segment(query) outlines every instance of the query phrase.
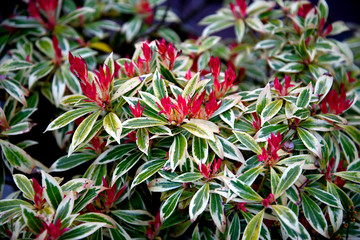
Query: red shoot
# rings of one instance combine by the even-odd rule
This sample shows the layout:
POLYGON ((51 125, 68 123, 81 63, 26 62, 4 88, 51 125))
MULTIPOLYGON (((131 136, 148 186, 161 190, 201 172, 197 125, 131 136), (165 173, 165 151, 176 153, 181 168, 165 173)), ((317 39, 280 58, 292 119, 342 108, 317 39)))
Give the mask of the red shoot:
POLYGON ((236 0, 236 6, 232 3, 230 3, 230 8, 233 14, 236 19, 244 19, 246 15, 247 6, 245 0, 236 0))
POLYGON ((126 60, 124 65, 125 69, 125 73, 121 68, 121 72, 125 75, 130 78, 134 77, 136 74, 136 70, 135 70, 132 62, 131 61, 129 65, 126 60))
POLYGON ((69 228, 63 228, 62 230, 61 225, 62 225, 60 220, 59 217, 54 225, 53 223, 47 224, 43 222, 43 225, 45 229, 43 231, 47 230, 47 237, 44 239, 49 240, 53 240, 57 239, 65 232, 69 230, 69 228))
POLYGON ((258 117, 256 112, 253 112, 252 115, 254 117, 253 126, 256 132, 260 130, 261 128, 261 118, 258 117))
POLYGON ((338 115, 342 114, 345 111, 350 108, 354 100, 351 101, 346 99, 346 94, 345 90, 344 85, 341 85, 341 90, 340 97, 338 94, 335 89, 331 90, 323 100, 320 105, 321 112, 325 114, 329 112, 328 111, 327 105, 328 105, 331 113, 338 115))
POLYGON ((221 159, 215 160, 217 159, 215 159, 211 167, 210 163, 209 163, 206 165, 202 163, 197 165, 199 166, 198 167, 200 172, 208 181, 212 179, 211 178, 215 177, 216 173, 220 170, 221 164, 221 159))
POLYGON ((312 10, 313 6, 311 3, 307 3, 303 4, 298 8, 297 15, 300 17, 305 18, 310 11, 312 10))
POLYGON ((210 70, 214 78, 214 84, 215 90, 219 91, 220 87, 219 81, 218 81, 221 69, 221 63, 219 58, 217 56, 216 58, 212 56, 211 56, 210 60, 208 65, 209 65, 210 70))
POLYGON ((142 114, 145 107, 145 105, 141 108, 140 102, 138 101, 136 106, 134 106, 134 107, 130 105, 130 109, 132 113, 135 117, 141 117, 142 114))
POLYGON ((43 208, 43 204, 44 202, 42 192, 43 194, 43 189, 35 178, 32 178, 33 184, 33 188, 35 193, 34 198, 34 203, 35 208, 39 210, 43 208))
POLYGON ((174 66, 175 59, 183 52, 181 51, 177 51, 171 43, 167 43, 164 38, 160 41, 156 41, 157 51, 161 58, 164 64, 167 59, 169 62, 168 66, 170 70, 172 70, 174 66))
POLYGON ((160 110, 159 114, 164 113, 164 114, 172 125, 179 125, 189 113, 190 108, 189 108, 188 104, 185 99, 180 95, 178 95, 177 102, 178 103, 172 104, 170 97, 163 97, 161 100, 161 105, 157 103, 157 104, 161 111, 160 110))
POLYGON ((137 132, 133 131, 128 134, 127 133, 127 137, 130 139, 125 140, 124 143, 127 143, 136 142, 136 133, 137 132))
POLYGON ((37 20, 46 27, 51 30, 53 30, 56 24, 56 11, 58 4, 58 0, 30 0, 29 2, 28 9, 30 16, 36 19, 37 20), (42 12, 47 20, 46 22, 42 17, 40 12, 42 12))
POLYGON ((54 58, 55 65, 59 65, 61 64, 62 54, 61 50, 59 46, 59 42, 56 36, 54 35, 53 34, 52 41, 53 46, 55 53, 55 60, 54 58))
POLYGON ((318 35, 322 37, 325 37, 331 33, 333 29, 332 24, 329 24, 326 29, 324 29, 325 23, 325 19, 323 18, 321 18, 319 26, 318 35))
POLYGON ((104 108, 108 105, 110 101, 109 94, 109 90, 113 77, 108 66, 106 64, 106 74, 102 66, 99 67, 99 71, 94 71, 96 75, 94 81, 90 83, 88 76, 88 68, 86 62, 81 58, 75 57, 74 58, 70 51, 69 55, 70 69, 73 73, 75 75, 81 80, 80 83, 84 95, 88 97, 90 101, 94 102, 100 106, 100 107, 104 108), (98 94, 97 87, 100 89, 98 94))
POLYGON ((356 79, 352 77, 351 76, 351 72, 347 72, 348 82, 350 82, 351 83, 356 81, 356 79))
POLYGON ((154 221, 150 221, 149 224, 149 226, 146 232, 148 239, 154 239, 157 235, 159 231, 161 226, 160 212, 159 210, 156 216, 154 221))
POLYGON ((206 92, 204 91, 200 96, 196 94, 193 99, 192 102, 189 102, 190 112, 190 118, 203 119, 204 119, 208 120, 217 109, 221 106, 221 101, 219 104, 216 99, 214 91, 211 92, 207 100, 205 98, 206 92))
POLYGON ((192 78, 191 69, 189 69, 185 76, 185 79, 190 80, 192 78))
POLYGON ((93 147, 87 147, 84 149, 90 149, 94 151, 99 154, 101 154, 101 153, 103 149, 106 144, 106 141, 102 142, 102 141, 97 135, 91 139, 90 142, 92 146, 93 147))
POLYGON ((275 197, 271 192, 268 197, 265 199, 263 199, 262 203, 265 208, 268 208, 273 202, 277 202, 276 201, 275 197))
POLYGON ((274 86, 274 87, 279 94, 280 96, 284 96, 288 95, 288 90, 289 88, 295 86, 290 83, 291 81, 291 77, 289 76, 285 76, 285 80, 284 87, 281 85, 277 77, 275 77, 274 86))
POLYGON ((148 0, 140 0, 135 6, 136 11, 140 14, 145 16, 145 18, 144 22, 149 25, 152 23, 153 19, 153 11, 148 0))
POLYGON ((143 47, 142 48, 145 59, 146 67, 146 72, 149 73, 149 68, 150 64, 153 54, 152 50, 151 49, 147 43, 143 43, 143 47))
POLYGON ((268 150, 267 152, 265 148, 262 148, 262 152, 259 156, 258 154, 258 159, 259 161, 263 161, 265 165, 271 166, 272 165, 279 159, 277 152, 281 149, 282 145, 280 144, 282 140, 282 137, 279 131, 276 136, 272 133, 271 134, 270 138, 267 140, 268 144, 268 150))
POLYGON ((103 176, 103 187, 108 188, 105 190, 105 194, 103 193, 100 194, 104 199, 105 200, 104 205, 106 211, 109 211, 112 206, 119 198, 124 192, 126 188, 126 186, 125 186, 118 191, 117 190, 116 182, 112 187, 109 187, 109 185, 103 176))
MULTIPOLYGON (((326 180, 330 182, 332 182, 332 171, 334 167, 335 163, 335 159, 334 157, 329 161, 328 166, 326 169, 326 173, 323 169, 322 173, 324 174, 326 180)), ((338 176, 336 176, 334 182, 337 186, 341 188, 345 185, 346 182, 347 181, 338 176)), ((347 167, 343 168, 344 160, 341 160, 335 172, 339 172, 346 171, 347 167)))
POLYGON ((208 97, 208 102, 205 102, 205 109, 206 115, 205 119, 207 119, 207 120, 214 114, 216 110, 218 110, 222 103, 222 102, 219 103, 217 102, 215 94, 216 94, 213 90, 208 97))
POLYGON ((247 209, 245 207, 246 203, 237 203, 236 209, 237 208, 239 210, 241 210, 245 212, 247 212, 247 209))

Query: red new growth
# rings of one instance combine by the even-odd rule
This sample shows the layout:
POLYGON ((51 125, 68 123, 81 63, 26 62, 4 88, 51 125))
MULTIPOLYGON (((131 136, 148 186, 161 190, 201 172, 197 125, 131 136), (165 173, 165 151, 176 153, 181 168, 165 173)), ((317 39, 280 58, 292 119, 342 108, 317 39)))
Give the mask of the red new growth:
POLYGON ((161 100, 161 105, 157 103, 157 104, 161 111, 160 110, 159 114, 164 113, 167 118, 172 125, 179 125, 189 113, 189 107, 185 99, 180 95, 178 95, 177 102, 178 103, 172 104, 170 97, 163 97, 161 100))
POLYGON ((59 238, 63 233, 69 230, 69 228, 63 228, 62 230, 61 225, 62 225, 60 219, 58 218, 55 224, 51 223, 49 224, 43 223, 44 229, 42 232, 46 230, 47 230, 47 237, 44 239, 49 240, 55 240, 59 238))
POLYGON ((145 104, 142 109, 140 103, 138 100, 137 105, 134 106, 134 107, 130 105, 130 109, 132 113, 135 117, 141 117, 142 114, 145 107, 145 104))
POLYGON ((43 208, 43 206, 44 200, 42 199, 43 195, 42 196, 43 191, 43 187, 41 187, 37 180, 34 178, 32 178, 34 193, 35 191, 34 200, 34 207, 39 210, 43 208))
POLYGON ((279 94, 279 95, 284 96, 288 95, 288 90, 289 88, 295 86, 290 83, 291 81, 291 77, 289 76, 285 76, 285 80, 284 87, 281 85, 277 77, 275 77, 274 86, 274 87, 279 94))
POLYGON ((265 199, 263 199, 262 203, 265 208, 269 207, 272 203, 276 201, 274 196, 271 192, 268 197, 265 199))
POLYGON ((138 13, 145 16, 145 20, 144 21, 145 23, 150 25, 152 23, 153 19, 153 12, 151 7, 149 1, 145 0, 140 0, 136 5, 135 3, 135 8, 138 13))
POLYGON ((256 132, 260 130, 261 128, 261 118, 258 117, 256 112, 253 112, 252 115, 254 117, 253 126, 256 132))
POLYGON ((185 79, 190 80, 192 78, 191 69, 189 69, 185 76, 185 79))
POLYGON ((143 43, 143 47, 142 48, 145 60, 144 59, 146 66, 146 72, 149 73, 149 68, 150 64, 153 54, 153 53, 151 49, 147 43, 143 43))
POLYGON ((59 66, 61 64, 62 54, 61 50, 59 46, 59 42, 56 36, 54 35, 53 34, 52 41, 53 46, 55 53, 55 57, 54 61, 55 65, 59 66))
POLYGON ((344 85, 341 85, 341 91, 340 97, 335 89, 331 90, 323 100, 320 105, 321 112, 325 114, 329 112, 328 109, 327 105, 329 106, 330 112, 337 115, 341 114, 348 109, 349 109, 352 104, 354 100, 350 101, 350 99, 346 100, 346 93, 344 87, 344 85))
POLYGON ((127 61, 126 60, 124 66, 125 68, 125 73, 121 68, 121 72, 125 75, 130 78, 134 77, 136 74, 136 70, 135 70, 132 62, 131 61, 129 65, 127 61))
POLYGON ((99 194, 105 199, 104 206, 106 211, 109 211, 112 206, 119 198, 124 192, 126 188, 126 186, 125 186, 118 191, 117 192, 117 188, 116 183, 110 188, 108 183, 107 182, 103 176, 103 187, 108 188, 105 190, 105 194, 103 193, 99 194))
POLYGON ((53 30, 56 24, 56 11, 58 4, 58 0, 30 0, 28 6, 28 11, 31 17, 35 18, 38 21, 47 28, 51 30, 53 30), (47 20, 46 22, 42 17, 40 12, 42 12, 47 20))
POLYGON ((149 226, 146 232, 148 239, 154 239, 157 235, 159 231, 161 226, 160 212, 159 210, 156 216, 154 221, 150 221, 149 224, 149 226))
POLYGON ((230 8, 233 14, 236 19, 244 19, 246 15, 247 6, 245 0, 236 0, 236 6, 232 3, 230 3, 230 8))
POLYGON ((220 61, 218 57, 214 58, 213 55, 210 59, 209 63, 209 67, 212 74, 214 78, 214 87, 215 95, 216 99, 218 99, 225 95, 228 90, 232 87, 234 82, 236 78, 236 75, 232 67, 230 67, 225 71, 225 75, 224 80, 220 85, 219 81, 219 77, 221 69, 221 65, 220 61))
POLYGON ((99 71, 93 71, 96 75, 94 81, 90 83, 88 76, 88 68, 86 62, 81 58, 75 57, 74 58, 70 51, 69 55, 70 69, 74 75, 75 75, 81 80, 80 83, 84 95, 88 97, 90 101, 94 102, 104 109, 110 103, 109 90, 110 86, 113 79, 113 76, 110 71, 109 67, 105 64, 106 70, 106 74, 102 66, 99 67, 99 71), (99 90, 99 94, 97 91, 97 86, 99 90))
POLYGON ((259 161, 263 161, 265 165, 270 166, 272 166, 279 158, 278 153, 277 155, 278 150, 280 150, 282 146, 280 143, 281 143, 282 139, 280 132, 278 132, 276 136, 272 133, 271 132, 271 137, 267 140, 268 144, 268 151, 264 148, 262 148, 262 152, 259 156, 258 154, 258 159, 259 161))
POLYGON ((216 174, 219 170, 221 166, 221 159, 216 160, 216 158, 211 166, 209 162, 206 166, 204 163, 198 164, 198 168, 200 172, 208 181, 212 179, 211 178, 215 177, 216 174))
POLYGON ((245 207, 246 203, 237 203, 236 208, 239 210, 243 210, 241 211, 247 212, 247 209, 245 207))
MULTIPOLYGON (((329 162, 328 166, 326 169, 326 173, 323 169, 322 173, 324 173, 326 181, 332 182, 332 169, 334 168, 335 162, 335 158, 333 157, 329 162)), ((342 177, 336 176, 334 182, 337 186, 341 188, 345 185, 346 181, 341 178, 342 177)), ((335 172, 339 172, 346 171, 347 167, 343 168, 344 160, 341 160, 335 172)))
POLYGON ((351 76, 351 72, 347 72, 348 82, 350 82, 351 83, 356 81, 356 79, 352 77, 351 76))
POLYGON ((319 26, 318 35, 322 37, 325 37, 331 33, 333 29, 332 24, 329 24, 326 29, 324 29, 325 23, 325 19, 323 18, 321 18, 319 26))
POLYGON ((164 64, 167 59, 169 62, 168 66, 170 70, 172 70, 174 66, 174 63, 176 59, 182 52, 181 50, 179 51, 177 51, 171 43, 167 43, 163 38, 161 41, 156 41, 157 51, 159 54, 164 64))

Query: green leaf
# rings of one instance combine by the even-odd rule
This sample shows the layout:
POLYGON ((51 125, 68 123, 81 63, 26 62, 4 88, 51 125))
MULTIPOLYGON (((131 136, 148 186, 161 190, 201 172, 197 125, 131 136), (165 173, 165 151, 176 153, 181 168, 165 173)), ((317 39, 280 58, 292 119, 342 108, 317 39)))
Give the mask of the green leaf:
POLYGON ((149 117, 138 117, 140 118, 135 118, 129 119, 124 122, 123 123, 123 128, 129 128, 133 129, 150 127, 166 125, 166 122, 161 121, 157 119, 149 117))
POLYGON ((15 183, 18 188, 23 192, 23 196, 28 199, 31 200, 33 200, 35 194, 32 183, 25 175, 19 174, 14 174, 13 177, 15 183))
POLYGON ((61 221, 70 216, 73 210, 75 197, 73 191, 70 191, 67 195, 61 202, 56 210, 56 214, 55 214, 53 222, 56 222, 59 218, 61 221))
POLYGON ((222 20, 224 21, 217 21, 212 23, 205 28, 202 33, 202 36, 208 36, 213 33, 217 32, 230 27, 234 25, 234 22, 229 22, 225 20, 226 21, 222 20))
POLYGON ((110 213, 114 214, 117 217, 121 219, 121 220, 133 225, 135 225, 148 226, 150 221, 154 221, 154 217, 148 212, 143 210, 115 210, 110 213))
POLYGON ((53 99, 55 103, 55 106, 59 107, 60 104, 63 96, 65 92, 66 85, 63 75, 62 77, 62 72, 59 70, 57 70, 54 75, 52 81, 52 89, 51 87, 53 99))
POLYGON ((45 198, 50 205, 56 210, 63 199, 63 193, 61 188, 58 182, 51 176, 43 171, 41 171, 42 175, 42 186, 45 187, 43 193, 45 198))
POLYGON ((76 130, 73 136, 71 144, 69 150, 68 156, 70 156, 75 148, 84 141, 90 132, 94 125, 102 110, 99 110, 95 112, 86 117, 81 123, 76 130))
POLYGON ((21 122, 23 123, 19 123, 8 128, 4 131, 1 133, 4 135, 10 136, 14 135, 18 135, 26 133, 30 131, 33 125, 34 124, 32 124, 28 122, 21 122))
POLYGON ((116 114, 112 112, 110 112, 104 117, 103 121, 103 125, 106 132, 118 142, 119 145, 120 143, 120 138, 122 130, 122 125, 120 120, 116 114))
POLYGON ((259 116, 263 110, 267 104, 268 105, 271 101, 271 95, 270 86, 271 85, 267 84, 260 93, 258 99, 256 103, 256 112, 259 116))
POLYGON ((189 207, 189 213, 191 221, 194 222, 199 215, 204 211, 207 206, 209 199, 210 190, 209 187, 209 183, 205 183, 196 193, 192 198, 189 207))
POLYGON ((296 103, 297 107, 307 107, 309 105, 311 97, 311 89, 307 87, 303 90, 301 92, 297 99, 296 103))
POLYGON ((208 144, 210 147, 220 159, 223 159, 224 157, 224 151, 223 146, 217 136, 213 136, 215 137, 215 141, 207 140, 208 144))
POLYGON ((139 172, 134 179, 131 186, 131 189, 137 185, 141 183, 153 175, 161 169, 165 164, 166 160, 161 159, 157 159, 145 163, 136 171, 139 172))
POLYGON ((226 220, 224 207, 222 199, 220 195, 213 193, 210 196, 210 213, 213 220, 218 229, 223 233, 225 232, 226 224, 226 220))
POLYGON ((174 182, 180 182, 185 183, 190 182, 194 182, 204 177, 201 173, 197 172, 187 172, 180 175, 173 179, 171 180, 174 182))
POLYGON ((160 101, 163 97, 167 97, 168 95, 168 94, 165 83, 164 79, 161 76, 158 70, 157 69, 153 75, 153 79, 152 83, 154 92, 154 94, 160 101))
POLYGON ((136 143, 140 151, 141 151, 147 155, 148 155, 149 141, 149 134, 147 129, 145 128, 141 128, 137 130, 136 137, 136 143))
POLYGON ((305 194, 301 194, 302 198, 302 204, 305 218, 306 218, 309 223, 316 231, 322 235, 327 238, 329 238, 328 230, 328 226, 324 215, 320 207, 312 200, 305 194))
POLYGON ((114 100, 118 98, 128 92, 132 90, 136 87, 142 82, 140 78, 141 77, 134 77, 121 84, 121 85, 116 91, 113 96, 111 100, 114 100))
POLYGON ((298 237, 301 233, 300 225, 298 221, 298 216, 291 210, 285 206, 279 205, 273 205, 270 207, 272 207, 276 216, 280 222, 282 226, 286 231, 289 235, 290 237, 294 239, 298 237))
POLYGON ((81 215, 76 218, 77 221, 86 222, 101 223, 105 223, 104 227, 109 228, 114 228, 116 227, 116 223, 114 219, 113 219, 107 215, 102 213, 93 212, 89 212, 81 215))
POLYGON ((315 167, 316 158, 317 157, 311 154, 301 154, 299 155, 294 155, 290 157, 283 159, 276 164, 279 165, 283 165, 290 166, 299 162, 304 161, 303 169, 317 169, 317 167, 315 167))
POLYGON ((99 109, 100 108, 93 106, 95 107, 88 107, 76 109, 66 112, 60 116, 58 117, 50 123, 45 131, 52 131, 60 128, 63 127, 72 122, 78 118, 88 113, 93 112, 99 109))
POLYGON ((229 187, 234 193, 242 198, 242 199, 252 201, 262 201, 263 199, 262 197, 249 186, 245 184, 241 181, 237 179, 230 179, 227 183, 229 187))
POLYGON ((38 39, 35 43, 36 47, 39 48, 40 51, 51 59, 54 59, 55 57, 55 52, 53 47, 52 40, 51 39, 47 37, 45 37, 38 39))
POLYGON ((346 171, 342 172, 338 172, 334 173, 333 174, 342 178, 346 180, 352 181, 358 183, 360 183, 360 171, 346 171))
POLYGON ((345 157, 348 163, 355 161, 358 157, 359 156, 358 151, 354 143, 353 142, 346 134, 340 133, 340 143, 342 148, 344 152, 345 157))
POLYGON ((235 23, 235 29, 236 39, 238 43, 241 43, 245 33, 246 27, 245 29, 245 24, 243 19, 237 19, 235 23))
POLYGON ((185 99, 189 99, 187 98, 192 97, 196 90, 196 88, 200 79, 200 73, 198 72, 188 81, 183 91, 182 95, 185 99))
POLYGON ((260 235, 261 228, 263 220, 264 212, 264 210, 262 210, 252 218, 250 222, 247 225, 244 231, 244 233, 242 239, 243 240, 255 240, 259 239, 260 235))
POLYGON ((333 195, 321 189, 312 187, 305 187, 305 191, 307 191, 307 192, 318 200, 326 204, 326 205, 338 208, 342 208, 342 206, 340 200, 338 199, 333 195))
POLYGON ((97 231, 100 228, 105 226, 107 224, 103 223, 84 223, 72 228, 64 233, 59 237, 59 240, 74 240, 83 239, 97 231))
POLYGON ((15 60, 10 60, 8 61, 4 61, 0 68, 0 72, 7 73, 5 72, 15 71, 28 68, 33 67, 33 64, 29 62, 20 60, 13 61, 15 60))
POLYGON ((324 74, 318 78, 315 85, 314 91, 314 95, 319 97, 319 102, 321 102, 326 96, 330 90, 332 86, 333 82, 333 77, 330 75, 324 74))
POLYGON ((112 179, 112 183, 115 183, 117 179, 128 172, 140 159, 143 155, 143 153, 141 152, 135 152, 124 159, 117 165, 114 171, 112 179))
POLYGON ((261 154, 262 151, 260 147, 256 142, 253 137, 252 137, 248 134, 244 132, 237 131, 233 131, 233 132, 238 140, 248 148, 252 151, 256 153, 257 154, 261 154))
POLYGON ((68 157, 67 155, 59 158, 53 163, 49 170, 49 172, 59 172, 68 170, 73 168, 96 157, 96 155, 91 153, 78 153, 76 154, 72 154, 72 155, 68 157))
POLYGON ((106 69, 106 66, 109 67, 111 75, 112 76, 114 75, 115 71, 115 64, 113 58, 113 52, 111 52, 107 58, 105 60, 103 65, 103 69, 106 69))
POLYGON ((170 216, 174 211, 178 203, 180 198, 183 191, 183 189, 180 189, 171 195, 163 204, 160 209, 160 216, 161 222, 162 222, 170 216))
POLYGON ((24 89, 15 81, 7 80, 8 79, 4 79, 0 81, 1 84, 8 94, 14 98, 18 101, 22 103, 26 108, 27 105, 27 101, 26 103, 25 95, 27 95, 24 89))
POLYGON ((262 22, 259 18, 255 17, 251 18, 249 17, 245 19, 246 24, 251 28, 256 31, 263 33, 265 32, 265 30, 264 26, 262 22))
POLYGON ((74 204, 74 208, 72 212, 72 213, 76 213, 75 214, 82 210, 85 206, 92 202, 98 195, 101 191, 101 190, 94 188, 90 188, 92 189, 85 189, 81 196, 76 199, 74 204))
POLYGON ((158 178, 153 180, 149 183, 148 187, 151 192, 164 192, 172 190, 183 186, 182 183, 175 182, 169 181, 166 179, 160 178, 158 178))
POLYGON ((95 11, 95 9, 88 7, 82 7, 80 8, 79 8, 62 17, 58 20, 58 24, 66 24, 82 15, 85 15, 89 13, 94 13, 95 11))
POLYGON ((112 240, 131 240, 131 238, 127 233, 120 225, 116 223, 116 229, 112 228, 109 229, 110 235, 112 240))
POLYGON ((289 128, 287 124, 278 124, 276 125, 270 125, 262 127, 256 134, 254 137, 255 141, 258 142, 266 142, 267 140, 271 135, 271 133, 275 133, 280 132, 281 134, 285 132, 289 128))
POLYGON ((236 213, 235 213, 233 218, 227 235, 228 239, 233 240, 238 240, 240 239, 241 231, 241 226, 238 214, 236 213))
POLYGON ((30 228, 31 231, 37 234, 39 234, 43 228, 42 222, 35 212, 35 211, 32 210, 22 205, 21 204, 22 214, 23 218, 25 221, 26 226, 30 228))
POLYGON ((142 19, 139 17, 135 16, 134 18, 129 21, 127 21, 124 25, 123 23, 122 32, 125 33, 126 39, 127 42, 130 43, 138 33, 140 31, 142 24, 142 19))
POLYGON ((227 158, 235 160, 239 162, 245 163, 245 160, 242 154, 236 146, 232 143, 224 138, 223 138, 219 136, 218 138, 220 142, 222 145, 224 153, 224 156, 227 158))
POLYGON ((304 64, 295 62, 291 63, 288 63, 284 66, 279 69, 278 71, 280 72, 291 73, 296 73, 301 72, 304 68, 305 67, 304 64))
POLYGON ((284 191, 285 191, 289 188, 297 181, 300 176, 302 171, 302 167, 304 163, 305 162, 298 162, 288 166, 282 175, 278 184, 276 190, 274 194, 275 198, 276 199, 282 195, 284 191))
POLYGON ((180 162, 185 160, 187 148, 187 141, 185 137, 181 134, 179 134, 174 137, 174 141, 171 146, 169 152, 169 158, 170 164, 172 171, 174 171, 179 163, 180 162))
POLYGON ((283 101, 281 100, 276 100, 266 105, 264 109, 262 110, 261 115, 261 121, 262 125, 266 122, 272 118, 278 113, 282 106, 283 101))
POLYGON ((112 148, 107 149, 106 151, 99 155, 97 159, 95 160, 94 164, 104 164, 115 161, 121 158, 126 155, 133 150, 137 148, 137 147, 135 144, 131 143, 126 143, 128 144, 123 144, 116 146, 112 148))
POLYGON ((198 54, 205 51, 209 49, 218 43, 221 39, 221 37, 215 36, 211 36, 206 38, 201 42, 201 44, 198 49, 198 54))
POLYGON ((5 156, 6 160, 15 168, 20 171, 30 174, 36 166, 34 160, 22 149, 17 146, 12 144, 9 142, 0 139, 0 143, 2 150, 3 156, 5 156))
POLYGON ((206 139, 200 138, 195 136, 193 137, 192 146, 192 150, 193 156, 196 162, 199 163, 205 163, 208 157, 208 145, 206 139))
POLYGON ((47 61, 39 63, 38 64, 34 66, 31 70, 30 76, 29 76, 28 80, 29 90, 34 85, 36 81, 44 77, 50 73, 53 69, 53 63, 50 61, 47 61))
POLYGON ((321 145, 317 138, 310 132, 304 129, 299 127, 298 129, 297 127, 298 135, 301 140, 307 148, 308 149, 313 153, 319 157, 321 158, 321 145))
POLYGON ((192 134, 198 137, 206 139, 211 139, 209 140, 215 141, 214 137, 214 133, 219 133, 220 131, 219 127, 215 124, 209 121, 200 119, 191 119, 189 122, 182 125, 181 126, 192 134))

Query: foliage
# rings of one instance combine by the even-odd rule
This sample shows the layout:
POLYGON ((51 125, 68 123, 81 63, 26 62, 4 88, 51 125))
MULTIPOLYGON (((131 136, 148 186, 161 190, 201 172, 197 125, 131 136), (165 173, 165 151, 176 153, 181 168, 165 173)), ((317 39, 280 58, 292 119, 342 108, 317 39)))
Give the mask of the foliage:
POLYGON ((4 21, 0 49, 8 52, 2 57, 0 86, 8 96, 0 112, 2 163, 1 192, 5 181, 5 164, 19 190, 0 202, 0 233, 11 239, 144 239, 170 239, 180 237, 214 239, 258 239, 287 238, 296 239, 358 237, 360 165, 359 154, 360 135, 358 116, 360 112, 358 69, 359 54, 354 54, 349 44, 328 37, 349 30, 343 22, 327 24, 328 6, 324 0, 315 5, 305 1, 255 1, 248 6, 244 0, 232 2, 200 21, 205 27, 201 37, 180 42, 180 37, 164 23, 180 21, 163 1, 87 1, 79 8, 71 1, 30 0, 28 7, 29 16, 16 15, 4 21), (30 132, 34 124, 29 118, 37 109, 40 93, 62 112, 49 123, 45 131, 53 131, 61 148, 66 146, 68 153, 47 167, 27 154, 24 149, 37 143, 29 140, 13 144, 9 136, 30 132), (136 46, 131 58, 112 53, 111 34, 136 46), (226 28, 234 28, 236 39, 229 46, 220 36, 209 36, 226 28), (86 166, 86 170, 66 182, 56 175, 60 172, 70 173, 79 165, 86 166))

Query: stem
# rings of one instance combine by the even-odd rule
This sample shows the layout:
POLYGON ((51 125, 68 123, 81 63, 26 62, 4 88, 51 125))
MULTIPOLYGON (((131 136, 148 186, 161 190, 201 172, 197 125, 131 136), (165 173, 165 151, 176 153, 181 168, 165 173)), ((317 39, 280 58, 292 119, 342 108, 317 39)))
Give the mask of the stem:
POLYGON ((265 174, 261 182, 257 191, 257 193, 261 193, 260 192, 263 187, 265 183, 265 181, 269 174, 269 170, 268 169, 265 173, 265 174))

